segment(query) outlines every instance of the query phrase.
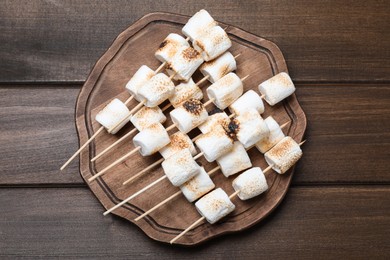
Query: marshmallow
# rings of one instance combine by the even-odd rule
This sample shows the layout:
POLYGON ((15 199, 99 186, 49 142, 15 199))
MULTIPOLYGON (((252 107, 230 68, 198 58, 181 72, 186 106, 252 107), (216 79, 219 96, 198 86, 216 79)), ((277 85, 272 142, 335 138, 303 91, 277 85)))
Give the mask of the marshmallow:
POLYGON ((183 82, 176 86, 174 92, 174 93, 169 99, 169 100, 173 107, 177 108, 178 107, 191 98, 195 99, 200 100, 203 98, 203 93, 201 89, 196 85, 192 79, 191 77, 187 82, 183 82))
POLYGON ((147 66, 146 65, 142 65, 128 82, 125 87, 129 92, 132 96, 133 95, 136 100, 140 102, 144 99, 138 95, 138 90, 149 80, 155 75, 154 71, 147 66))
POLYGON ((185 134, 181 132, 176 132, 170 136, 170 143, 159 151, 162 156, 166 159, 177 152, 184 149, 189 149, 193 157, 197 152, 195 147, 191 139, 185 134))
POLYGON ((236 134, 237 139, 242 143, 245 148, 249 148, 250 147, 269 134, 269 130, 268 127, 258 112, 254 109, 250 109, 242 113, 230 122, 228 128, 236 134))
POLYGON ((252 164, 248 154, 243 146, 240 142, 236 141, 235 143, 234 141, 233 149, 229 152, 224 155, 223 155, 216 160, 221 169, 221 170, 225 177, 228 177, 248 168, 252 167, 252 164))
POLYGON ((302 151, 300 148, 299 144, 294 141, 291 137, 287 136, 283 138, 283 139, 267 152, 264 155, 266 161, 272 168, 274 170, 280 174, 284 173, 290 168, 300 159, 302 155, 302 151))
POLYGON ((217 24, 211 16, 206 10, 202 9, 190 18, 187 23, 186 23, 182 29, 182 33, 186 36, 190 38, 191 41, 198 38, 201 34, 203 34, 206 29, 214 26, 217 24))
POLYGON ((140 131, 141 131, 150 125, 154 123, 158 122, 162 124, 166 121, 166 117, 158 106, 151 108, 143 106, 138 112, 137 112, 132 116, 130 121, 131 121, 134 126, 140 131))
POLYGON ((201 167, 199 173, 191 179, 182 185, 181 184, 180 188, 183 194, 189 202, 192 202, 196 200, 216 187, 215 186, 215 185, 203 167, 201 167))
POLYGON ((283 72, 280 73, 267 80, 259 85, 259 91, 264 95, 264 99, 266 100, 268 104, 272 106, 289 96, 295 91, 295 87, 290 77, 287 73, 283 72))
POLYGON ((236 192, 239 191, 237 195, 242 200, 247 200, 257 196, 265 192, 268 188, 267 182, 265 177, 262 171, 259 167, 254 167, 244 172, 234 179, 232 183, 233 187, 236 192))
POLYGON ((249 109, 256 109, 260 115, 264 112, 264 105, 262 99, 256 92, 252 90, 249 90, 246 92, 233 103, 229 106, 229 108, 230 112, 235 114, 236 116, 249 109))
POLYGON ((281 140, 285 137, 285 136, 282 130, 279 125, 272 117, 271 115, 264 120, 268 127, 270 131, 269 135, 266 136, 256 143, 256 147, 261 153, 265 153, 266 152, 274 146, 281 140))
POLYGON ((214 99, 213 103, 220 109, 223 110, 231 104, 240 97, 243 93, 243 85, 241 80, 236 74, 231 72, 220 79, 207 88, 207 94, 210 99, 214 99))
POLYGON ((228 50, 232 45, 232 43, 227 34, 222 27, 218 26, 213 27, 209 28, 202 34, 197 38, 193 41, 193 45, 194 49, 201 53, 204 60, 207 61, 213 60, 228 50))
POLYGON ((167 72, 170 76, 174 74, 174 80, 182 80, 187 81, 191 78, 193 74, 203 62, 202 55, 192 47, 183 47, 177 52, 170 62, 167 62, 166 68, 167 72))
POLYGON ((170 33, 164 40, 160 45, 158 49, 155 53, 155 57, 160 61, 163 63, 166 62, 170 62, 175 55, 178 51, 180 49, 183 47, 188 47, 190 46, 188 42, 181 36, 175 33, 170 33))
MULTIPOLYGON (((129 117, 129 110, 125 104, 118 99, 116 98, 109 103, 96 115, 95 119, 102 125, 107 129, 107 131, 116 125, 120 122, 126 117, 129 117)), ((114 134, 118 132, 128 121, 127 120, 124 121, 109 133, 114 134)))
POLYGON ((216 126, 213 130, 199 137, 195 142, 197 146, 204 154, 204 156, 208 162, 212 162, 221 156, 227 153, 233 149, 233 141, 232 139, 222 126, 216 126))
POLYGON ((220 79, 221 78, 228 73, 233 71, 236 70, 236 62, 234 57, 230 52, 226 52, 223 54, 215 59, 205 63, 200 66, 200 72, 205 76, 209 76, 208 80, 213 83, 220 79))
POLYGON ((154 123, 141 131, 133 138, 133 142, 136 147, 140 146, 141 147, 140 151, 141 155, 146 156, 153 154, 157 152, 162 148, 168 144, 169 144, 170 140, 169 136, 163 125, 160 123, 154 123))
POLYGON ((215 128, 216 125, 220 125, 224 127, 229 125, 230 120, 228 116, 225 112, 221 111, 222 112, 218 112, 209 116, 205 122, 198 126, 198 127, 203 134, 207 133, 211 131, 215 128))
POLYGON ((173 122, 180 131, 184 133, 188 133, 206 120, 208 116, 208 114, 202 103, 198 100, 194 99, 191 99, 184 102, 182 106, 176 108, 169 113, 173 122))
POLYGON ((192 156, 190 151, 188 149, 184 149, 179 151, 168 158, 162 162, 162 165, 164 172, 172 184, 177 187, 183 184, 192 178, 200 172, 200 166, 196 162, 192 156))
POLYGON ((213 224, 222 218, 230 213, 235 210, 235 205, 231 201, 226 193, 220 188, 219 188, 202 197, 202 198, 195 203, 195 206, 198 212, 211 224, 213 224))
POLYGON ((154 76, 141 87, 138 91, 138 95, 144 100, 146 100, 145 106, 150 107, 154 107, 159 105, 171 96, 173 95, 175 86, 168 76, 162 73, 159 73, 154 76))

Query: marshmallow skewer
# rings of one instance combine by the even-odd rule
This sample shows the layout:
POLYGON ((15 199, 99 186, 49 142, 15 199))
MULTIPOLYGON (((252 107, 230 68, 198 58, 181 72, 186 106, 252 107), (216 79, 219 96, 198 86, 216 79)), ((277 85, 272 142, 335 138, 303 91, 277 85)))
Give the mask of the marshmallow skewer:
MULTIPOLYGON (((106 215, 110 213, 114 210, 122 206, 126 203, 132 199, 136 197, 150 188, 167 178, 168 178, 167 175, 165 175, 161 177, 143 188, 127 198, 113 207, 103 213, 103 215, 106 215)), ((202 156, 203 154, 204 153, 200 153, 193 158, 195 160, 202 156)))

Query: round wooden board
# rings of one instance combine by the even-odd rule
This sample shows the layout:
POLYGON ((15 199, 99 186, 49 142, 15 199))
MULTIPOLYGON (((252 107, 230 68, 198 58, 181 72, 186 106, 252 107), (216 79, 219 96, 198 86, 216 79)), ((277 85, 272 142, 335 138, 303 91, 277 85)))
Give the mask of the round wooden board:
MULTIPOLYGON (((181 34, 181 28, 189 19, 185 16, 165 13, 153 13, 143 17, 118 36, 111 46, 95 65, 79 94, 76 106, 76 125, 81 145, 101 127, 94 119, 97 112, 107 104, 112 98, 117 97, 123 101, 130 96, 124 89, 125 84, 143 63, 154 69, 161 64, 154 58, 154 52, 167 35, 172 32, 181 34)), ((163 175, 161 167, 149 172, 130 185, 122 186, 124 181, 161 157, 159 155, 143 157, 138 153, 91 183, 86 180, 134 147, 131 138, 122 145, 95 163, 90 162, 91 158, 133 128, 129 123, 117 135, 111 135, 106 132, 100 134, 80 155, 80 171, 83 178, 104 207, 108 209, 163 175)), ((115 214, 136 224, 150 237, 159 241, 168 242, 200 217, 193 204, 189 203, 182 195, 178 197, 139 222, 134 222, 134 218, 179 190, 166 180, 162 182, 113 212, 115 214)), ((293 168, 282 176, 270 171, 266 174, 269 190, 262 195, 248 201, 240 201, 237 196, 232 200, 236 207, 234 212, 213 226, 204 222, 179 239, 176 243, 184 245, 195 245, 221 234, 245 229, 259 222, 265 217, 280 203, 287 191, 292 177, 293 168)), ((233 44, 230 50, 234 55, 241 54, 237 59, 237 74, 241 77, 251 75, 244 83, 245 90, 253 89, 257 91, 258 84, 278 73, 287 70, 286 64, 282 54, 276 45, 269 41, 229 25, 221 24, 226 29, 233 44)), ((306 118, 295 96, 295 94, 274 107, 266 106, 263 118, 272 115, 280 124, 291 122, 283 131, 290 136, 298 142, 302 140, 306 126, 306 118)), ((211 176, 217 187, 221 187, 230 195, 233 191, 231 183, 235 176, 226 178, 219 172, 211 176)), ((249 151, 253 165, 265 169, 267 165, 262 154, 254 148, 249 151)), ((215 167, 217 163, 207 163, 203 158, 198 161, 208 170, 215 167)), ((202 77, 197 71, 194 77, 195 82, 202 77)), ((200 131, 196 130, 190 133, 190 137, 196 136, 200 131)), ((210 83, 203 83, 204 91, 210 83)), ((164 126, 168 126, 172 123, 168 120, 164 126)), ((135 107, 135 101, 128 106, 135 107)))

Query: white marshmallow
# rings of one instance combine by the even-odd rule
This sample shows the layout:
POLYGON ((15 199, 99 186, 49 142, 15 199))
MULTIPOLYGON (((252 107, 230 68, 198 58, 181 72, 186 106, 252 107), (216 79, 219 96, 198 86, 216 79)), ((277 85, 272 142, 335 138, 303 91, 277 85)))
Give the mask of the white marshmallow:
MULTIPOLYGON (((120 122, 126 117, 130 118, 128 114, 130 112, 126 105, 118 99, 116 98, 109 103, 96 115, 95 119, 103 126, 107 129, 107 131, 116 125, 120 122)), ((118 132, 128 121, 127 120, 124 121, 109 133, 114 134, 118 132)))
POLYGON ((182 29, 182 33, 186 36, 190 38, 191 41, 198 38, 200 35, 204 33, 204 31, 211 27, 215 26, 217 24, 211 16, 206 10, 202 9, 191 17, 182 29))
POLYGON ((184 149, 189 149, 193 157, 194 156, 195 156, 197 152, 195 147, 192 141, 189 137, 189 136, 181 132, 176 132, 170 136, 170 143, 159 151, 162 156, 166 159, 177 152, 184 149))
POLYGON ((287 73, 283 72, 280 73, 267 80, 259 85, 259 91, 265 96, 264 98, 267 102, 268 104, 272 106, 281 101, 292 94, 295 90, 295 87, 290 77, 287 73))
POLYGON ((182 185, 181 184, 180 188, 183 194, 189 202, 192 202, 196 200, 216 187, 215 186, 215 185, 203 167, 201 167, 199 173, 191 179, 182 185))
POLYGON ((237 139, 242 143, 245 148, 248 148, 252 146, 260 140, 269 134, 269 130, 268 127, 258 112, 254 109, 250 109, 242 113, 234 119, 233 119, 229 125, 229 129, 235 132, 237 139))
POLYGON ((174 79, 177 80, 182 80, 187 81, 191 78, 193 74, 199 67, 203 63, 203 59, 201 54, 192 47, 182 47, 171 60, 170 62, 167 62, 166 68, 167 72, 170 76, 175 74, 174 79))
POLYGON ((176 108, 169 113, 173 122, 180 131, 184 133, 187 133, 201 124, 208 118, 208 114, 202 103, 198 100, 194 99, 191 99, 184 102, 180 107, 176 108))
POLYGON ((252 90, 248 90, 232 104, 229 107, 230 112, 235 114, 236 116, 249 109, 256 109, 260 115, 264 112, 264 104, 261 97, 254 91, 252 90))
POLYGON ((267 152, 264 155, 266 161, 272 168, 274 170, 280 174, 285 173, 289 169, 300 159, 302 155, 302 151, 300 148, 299 144, 294 141, 290 136, 286 136, 277 144, 267 152))
POLYGON ((232 43, 224 29, 219 26, 215 26, 210 28, 209 28, 202 34, 197 38, 193 41, 193 45, 194 49, 201 53, 204 60, 209 61, 214 59, 221 55, 229 49, 232 45, 232 43))
POLYGON ((134 126, 140 131, 141 131, 152 124, 158 122, 162 124, 166 121, 166 117, 158 106, 151 108, 143 106, 138 112, 137 112, 131 117, 131 121, 134 126))
POLYGON ((243 146, 240 142, 236 141, 234 144, 233 149, 229 152, 216 159, 218 164, 221 168, 221 170, 225 177, 228 177, 248 168, 252 167, 252 164, 248 154, 243 146))
POLYGON ((279 125, 272 117, 271 115, 264 120, 268 127, 270 131, 269 135, 266 136, 256 143, 256 147, 261 153, 265 153, 266 152, 274 146, 281 140, 285 137, 285 136, 282 130, 279 125))
POLYGON ((169 99, 169 100, 173 107, 177 108, 178 107, 191 98, 195 99, 200 100, 203 98, 203 93, 201 89, 196 85, 192 79, 191 77, 187 82, 183 82, 176 86, 174 92, 174 93, 169 99))
POLYGON ((200 172, 200 166, 196 162, 192 156, 190 151, 188 149, 184 149, 179 151, 168 158, 162 162, 162 166, 165 174, 173 185, 178 187, 188 181, 200 172))
POLYGON ((198 138, 195 142, 197 146, 204 154, 204 156, 208 162, 212 162, 221 156, 227 153, 233 149, 233 140, 228 134, 222 126, 217 126, 213 130, 205 134, 198 138))
POLYGON ((170 33, 164 40, 160 45, 158 49, 155 53, 155 57, 160 61, 163 63, 166 62, 170 62, 177 52, 177 51, 183 47, 188 47, 190 46, 188 42, 181 36, 175 33, 170 33))
POLYGON ((222 110, 226 108, 236 100, 243 94, 243 85, 241 80, 236 74, 231 72, 220 79, 207 88, 207 94, 210 99, 214 99, 213 103, 222 110))
POLYGON ((233 187, 235 191, 239 191, 238 196, 241 200, 247 200, 257 196, 265 192, 268 188, 267 182, 265 177, 262 171, 259 167, 254 167, 244 172, 234 179, 232 183, 233 187))
POLYGON ((215 82, 230 72, 236 70, 236 61, 233 55, 229 52, 225 52, 225 53, 215 59, 205 63, 200 66, 200 72, 205 76, 209 76, 208 80, 213 83, 215 82))
POLYGON ((153 154, 157 152, 162 148, 168 144, 169 144, 170 140, 169 136, 163 125, 160 123, 154 123, 141 131, 133 138, 133 142, 136 147, 140 146, 141 147, 140 151, 141 155, 146 156, 153 154))
POLYGON ((215 128, 216 125, 220 125, 224 127, 229 125, 230 120, 228 116, 225 112, 221 111, 223 112, 218 112, 209 116, 205 122, 198 126, 198 127, 203 134, 207 133, 211 131, 215 128))
POLYGON ((147 66, 146 65, 142 65, 128 82, 125 87, 129 92, 132 96, 133 95, 136 100, 140 102, 144 99, 138 95, 138 90, 149 80, 155 75, 154 71, 147 66))
POLYGON ((168 76, 162 73, 159 73, 154 76, 144 85, 138 90, 138 94, 142 99, 146 100, 145 106, 150 107, 154 107, 159 105, 171 96, 173 95, 175 86, 168 76))
POLYGON ((197 210, 209 223, 213 224, 222 218, 230 213, 235 210, 235 205, 231 201, 226 193, 220 188, 219 188, 202 197, 202 198, 195 203, 195 206, 197 210))

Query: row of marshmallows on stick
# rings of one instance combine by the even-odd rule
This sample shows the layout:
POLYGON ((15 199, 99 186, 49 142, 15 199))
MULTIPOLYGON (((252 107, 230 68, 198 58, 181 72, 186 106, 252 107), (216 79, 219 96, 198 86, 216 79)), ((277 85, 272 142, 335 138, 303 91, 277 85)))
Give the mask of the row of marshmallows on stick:
POLYGON ((178 106, 188 98, 201 98, 199 89, 193 82, 191 78, 192 75, 204 61, 212 61, 203 65, 201 69, 205 76, 201 82, 208 79, 213 82, 219 79, 227 73, 236 69, 235 59, 231 54, 226 52, 231 46, 231 42, 225 31, 220 27, 217 24, 207 11, 202 10, 192 16, 183 28, 182 32, 192 40, 194 48, 189 45, 186 39, 176 34, 170 34, 160 46, 154 55, 164 63, 155 71, 152 70, 146 66, 142 66, 134 75, 126 85, 126 89, 130 92, 131 96, 125 102, 121 102, 118 98, 113 100, 96 116, 96 120, 102 125, 88 141, 82 145, 78 151, 61 167, 61 170, 65 168, 102 130, 106 129, 109 133, 114 134, 118 132, 128 121, 135 112, 144 105, 152 109, 148 112, 158 114, 155 116, 161 116, 161 111, 157 106, 169 98, 173 105, 178 106), (173 85, 172 78, 186 80, 188 84, 177 88, 173 85), (130 111, 126 106, 134 98, 141 102, 130 111), (163 67, 167 67, 167 72, 172 75, 168 78, 164 73, 158 73, 163 67))

